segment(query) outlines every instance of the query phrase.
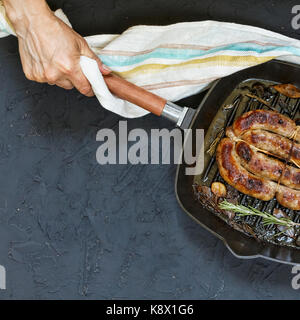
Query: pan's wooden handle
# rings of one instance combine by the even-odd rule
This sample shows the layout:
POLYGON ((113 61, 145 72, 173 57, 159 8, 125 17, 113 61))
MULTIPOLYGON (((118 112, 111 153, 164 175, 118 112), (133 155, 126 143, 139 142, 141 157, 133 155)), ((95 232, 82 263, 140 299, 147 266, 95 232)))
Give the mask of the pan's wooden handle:
POLYGON ((110 91, 114 94, 120 98, 137 105, 144 109, 149 111, 154 114, 160 116, 165 106, 167 101, 164 99, 123 79, 113 74, 104 76, 104 79, 110 91))

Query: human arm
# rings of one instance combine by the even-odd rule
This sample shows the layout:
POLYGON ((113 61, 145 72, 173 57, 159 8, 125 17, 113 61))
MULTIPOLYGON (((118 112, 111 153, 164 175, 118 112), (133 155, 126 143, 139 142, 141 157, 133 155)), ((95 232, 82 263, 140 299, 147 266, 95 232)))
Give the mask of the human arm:
POLYGON ((85 39, 53 14, 45 0, 3 0, 7 15, 11 22, 18 38, 20 55, 24 73, 28 79, 39 82, 45 82, 54 85, 54 84, 66 89, 71 89, 75 87, 83 94, 87 96, 93 96, 94 94, 90 84, 82 72, 80 67, 79 60, 82 55, 96 60, 100 70, 104 75, 111 72, 101 61, 89 47, 85 39))

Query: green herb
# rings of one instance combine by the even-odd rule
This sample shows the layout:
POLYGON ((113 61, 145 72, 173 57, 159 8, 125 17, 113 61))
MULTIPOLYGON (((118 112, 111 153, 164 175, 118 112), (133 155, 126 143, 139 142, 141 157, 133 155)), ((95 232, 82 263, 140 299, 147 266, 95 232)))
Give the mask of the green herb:
POLYGON ((278 225, 284 226, 288 228, 292 228, 298 226, 300 226, 300 223, 296 223, 294 222, 290 219, 285 217, 279 218, 276 217, 271 214, 264 212, 258 210, 250 206, 248 207, 241 205, 236 205, 225 200, 225 201, 221 202, 219 206, 221 210, 229 210, 239 214, 237 215, 242 217, 245 216, 258 216, 262 217, 262 221, 265 226, 273 224, 278 225))

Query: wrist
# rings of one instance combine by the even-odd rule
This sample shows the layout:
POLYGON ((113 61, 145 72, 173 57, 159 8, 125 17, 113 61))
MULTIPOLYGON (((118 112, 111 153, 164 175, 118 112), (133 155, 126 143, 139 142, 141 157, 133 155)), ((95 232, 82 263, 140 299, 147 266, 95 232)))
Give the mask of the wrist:
POLYGON ((29 23, 39 19, 43 17, 52 15, 52 12, 47 4, 45 0, 2 0, 6 11, 7 16, 15 29, 16 33, 17 33, 26 27, 29 23))

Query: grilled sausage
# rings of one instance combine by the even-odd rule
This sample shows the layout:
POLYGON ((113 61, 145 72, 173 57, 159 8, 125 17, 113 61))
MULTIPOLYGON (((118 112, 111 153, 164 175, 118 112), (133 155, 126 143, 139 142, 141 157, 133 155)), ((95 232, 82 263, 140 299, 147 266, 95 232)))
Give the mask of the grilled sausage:
POLYGON ((244 167, 249 171, 256 175, 276 181, 280 179, 285 167, 284 163, 278 160, 271 158, 266 155, 262 153, 258 152, 247 143, 242 141, 236 143, 236 151, 239 158, 243 167, 244 167))
POLYGON ((279 203, 283 206, 292 210, 300 210, 300 191, 298 190, 294 190, 290 188, 283 186, 279 185, 278 187, 278 191, 276 194, 276 198, 279 203))
POLYGON ((277 160, 257 151, 244 141, 236 142, 236 152, 241 162, 242 166, 252 173, 261 177, 273 180, 279 182, 284 185, 296 189, 300 189, 300 169, 287 165, 281 161, 277 160))
POLYGON ((292 167, 287 165, 284 170, 282 175, 279 182, 291 188, 298 189, 300 189, 300 169, 292 167))
POLYGON ((274 133, 263 130, 252 130, 247 132, 241 136, 241 139, 249 144, 254 146, 271 154, 279 157, 283 159, 288 160, 300 166, 300 144, 293 142, 287 138, 274 133))
POLYGON ((273 182, 263 178, 255 176, 242 167, 235 151, 235 142, 228 138, 223 138, 220 142, 217 148, 217 152, 216 157, 220 173, 224 180, 230 185, 234 187, 239 191, 243 193, 265 201, 271 200, 275 195, 277 185, 273 182))
MULTIPOLYGON (((276 133, 286 137, 291 138, 295 134, 297 126, 295 122, 289 118, 277 112, 266 110, 254 110, 246 113, 236 119, 232 127, 235 135, 239 137, 244 133, 249 130, 262 129, 276 133)), ((300 142, 300 133, 294 137, 295 140, 300 142)))
POLYGON ((283 206, 293 210, 300 210, 300 191, 292 189, 288 187, 280 185, 274 182, 261 177, 258 177, 250 173, 244 168, 241 165, 235 150, 235 142, 228 138, 223 138, 218 145, 216 157, 220 173, 224 180, 239 191, 243 193, 264 201, 269 201, 276 195, 277 201, 283 206))

